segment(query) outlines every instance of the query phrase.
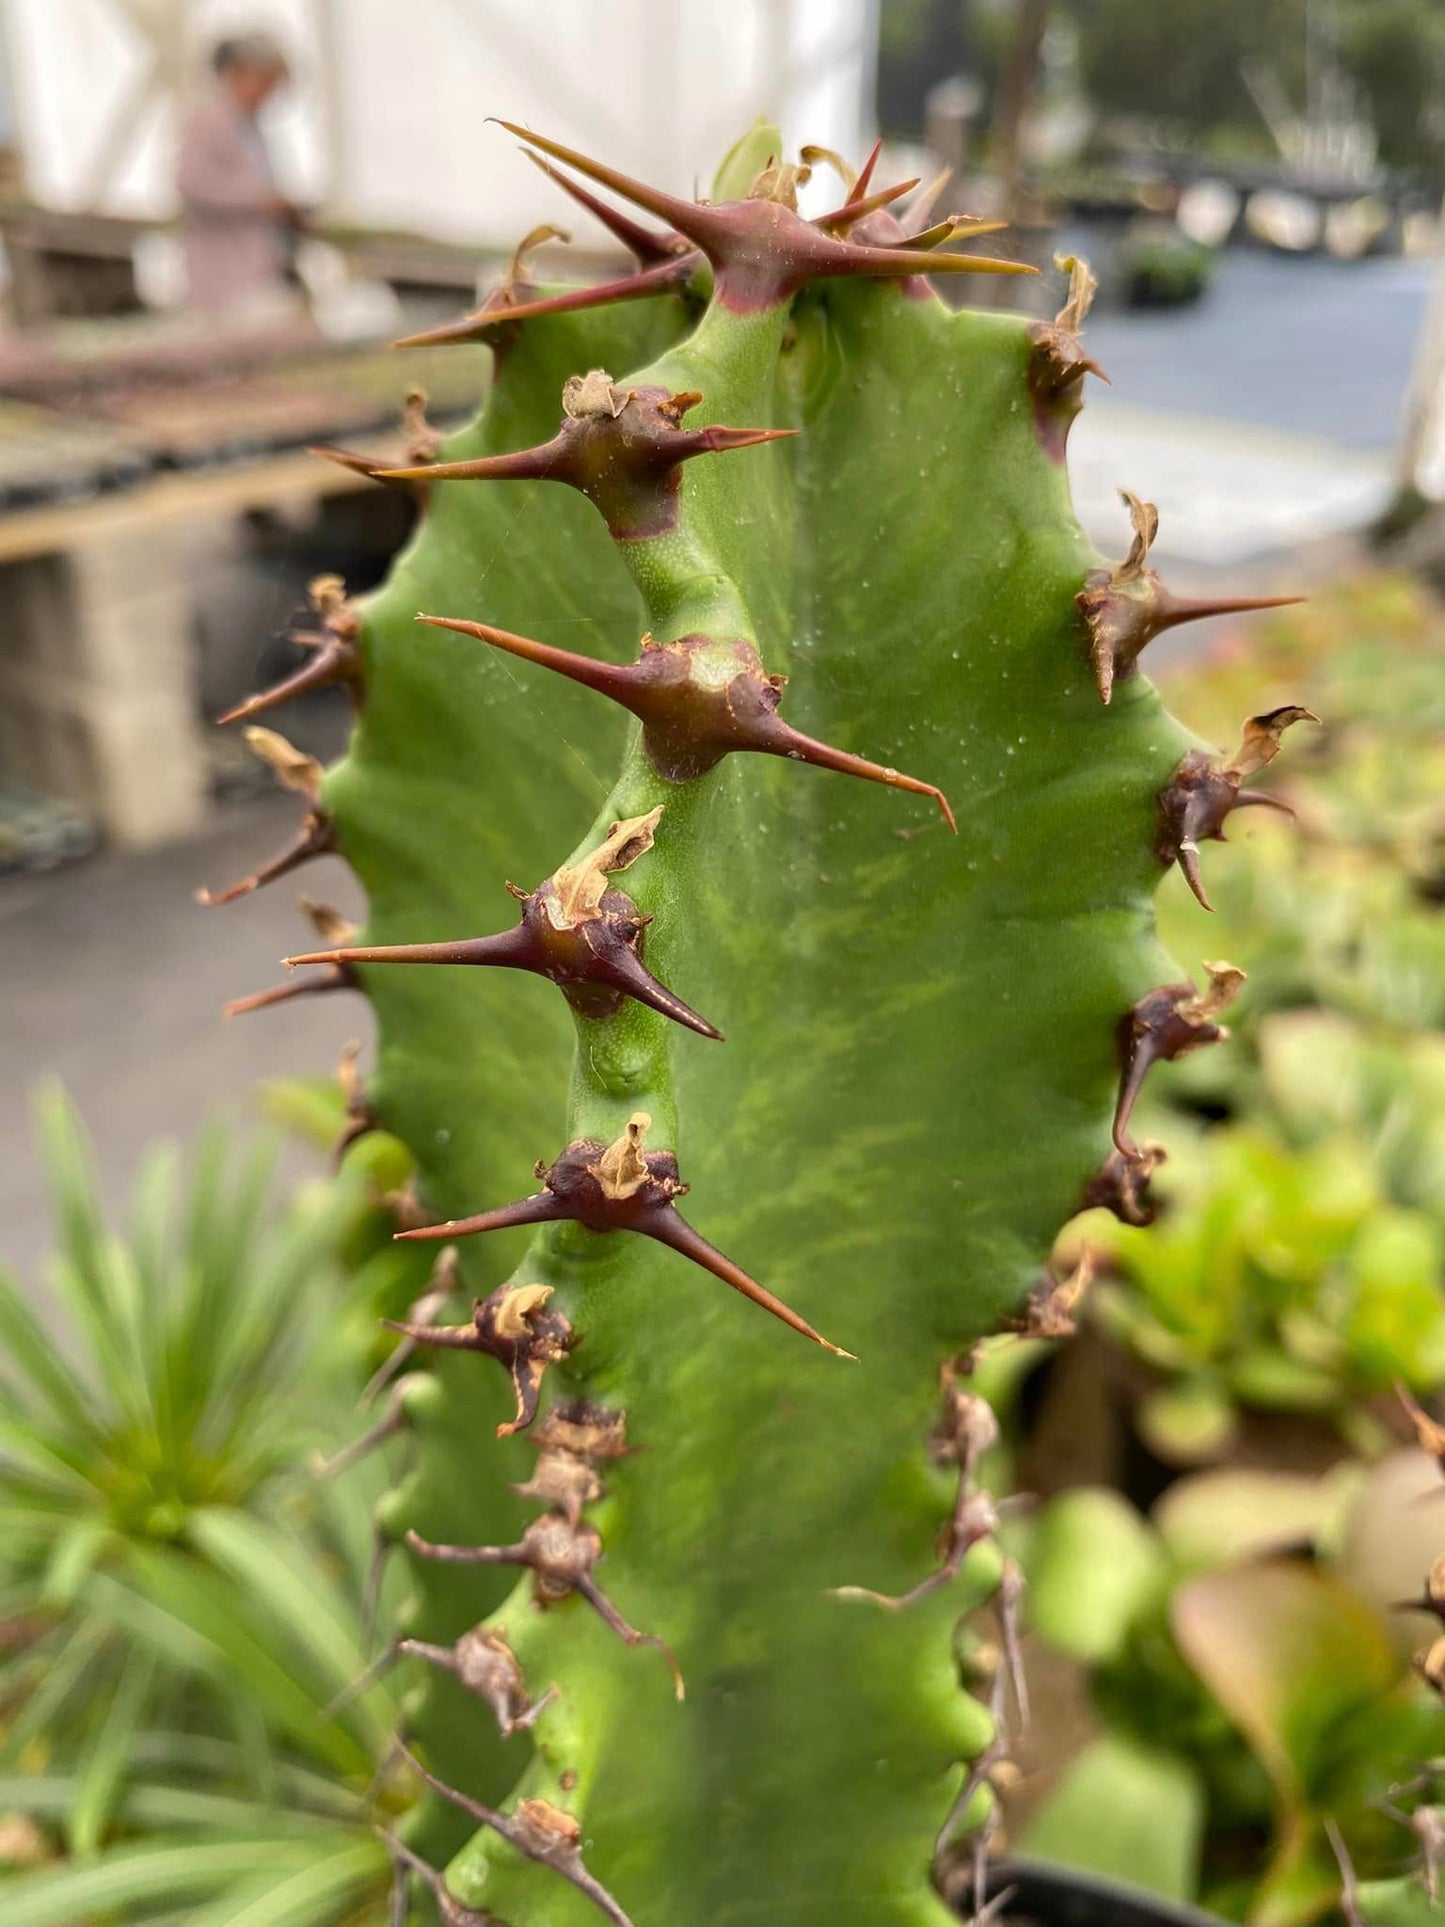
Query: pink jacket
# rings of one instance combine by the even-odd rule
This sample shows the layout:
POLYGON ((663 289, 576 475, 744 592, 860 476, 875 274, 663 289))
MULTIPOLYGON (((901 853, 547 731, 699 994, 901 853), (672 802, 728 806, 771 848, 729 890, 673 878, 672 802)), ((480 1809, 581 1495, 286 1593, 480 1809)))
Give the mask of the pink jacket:
POLYGON ((286 256, 286 224, 268 205, 277 192, 260 130, 219 85, 198 100, 187 115, 180 138, 176 184, 183 204, 183 232, 190 304, 203 309, 223 309, 282 286, 286 256))

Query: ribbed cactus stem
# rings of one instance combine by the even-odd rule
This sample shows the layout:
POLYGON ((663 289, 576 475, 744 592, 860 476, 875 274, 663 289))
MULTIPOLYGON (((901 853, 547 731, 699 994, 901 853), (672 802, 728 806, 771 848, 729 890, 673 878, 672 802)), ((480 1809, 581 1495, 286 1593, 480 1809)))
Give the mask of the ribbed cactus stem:
POLYGON ((1172 723, 1133 666, 1146 631, 1184 617, 1147 564, 1154 512, 1137 503, 1135 549, 1111 570, 1075 525, 1060 459, 1090 363, 1077 341, 1092 283, 1078 263, 1054 324, 947 311, 926 276, 1017 267, 944 249, 985 226, 872 182, 876 149, 838 207, 809 223, 794 198, 806 170, 749 136, 708 203, 667 196, 544 138, 513 129, 584 205, 607 208, 557 162, 661 222, 612 221, 640 268, 622 284, 558 296, 533 284, 524 255, 480 312, 442 334, 493 344, 495 387, 477 428, 377 477, 428 489, 421 532, 359 624, 358 722, 349 754, 307 802, 369 891, 366 932, 291 959, 363 986, 380 1020, 377 1072, 349 1096, 350 1134, 380 1123, 412 1148, 424 1210, 398 1224, 402 1252, 446 1239, 476 1296, 393 1322, 406 1368, 380 1424, 405 1429, 410 1467, 377 1524, 408 1558, 415 1599, 387 1654, 415 1674, 405 1733, 431 1790, 395 1851, 418 1900, 527 1927, 728 1922, 729 1927, 944 1927, 955 1886, 988 1852, 1017 1665, 1018 1587, 981 1474, 993 1419, 968 1382, 976 1340, 999 1327, 1066 1333, 1089 1275, 1038 1283, 1057 1228, 1087 1199, 1141 1222, 1160 1149, 1130 1135, 1148 1066, 1210 1041, 1238 973, 1216 965, 1202 993, 1154 946, 1149 899, 1166 862, 1189 864, 1299 712, 1273 712, 1231 763, 1216 762, 1172 723), (512 930, 496 931, 495 898, 506 876, 538 877, 512 930), (989 1670, 966 1613, 994 1610, 1003 1654, 989 1670))

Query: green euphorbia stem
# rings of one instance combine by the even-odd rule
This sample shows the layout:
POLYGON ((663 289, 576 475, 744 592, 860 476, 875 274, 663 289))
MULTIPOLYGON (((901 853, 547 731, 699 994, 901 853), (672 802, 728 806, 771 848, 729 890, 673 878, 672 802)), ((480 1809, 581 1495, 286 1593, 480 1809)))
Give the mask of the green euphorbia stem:
MULTIPOLYGON (((536 1604, 533 1573, 412 1554, 414 1637, 446 1645, 482 1615, 504 1632, 533 1696, 558 1689, 527 1735, 499 1741, 490 1712, 443 1672, 418 1666, 407 1734, 440 1780, 510 1815, 530 1796, 580 1820, 586 1865, 638 1927, 913 1927, 949 1917, 932 1884, 935 1837, 993 1722, 960 1684, 954 1626, 997 1585, 997 1547, 978 1545, 958 1577, 895 1613, 837 1587, 903 1594, 937 1567, 959 1477, 930 1450, 942 1369, 1023 1300, 1109 1147, 1121 1023, 1150 990, 1182 978, 1153 942, 1151 895, 1161 875, 1159 795, 1191 745, 1132 664, 1163 604, 1142 543, 1112 572, 1079 533, 1059 455, 1084 369, 1070 328, 948 310, 916 282, 818 279, 784 299, 719 256, 719 293, 701 310, 697 276, 645 302, 537 316, 497 332, 497 375, 484 417, 443 451, 455 463, 549 443, 566 381, 604 367, 616 383, 569 385, 565 468, 626 530, 615 543, 592 501, 549 480, 434 480, 422 530, 362 619, 359 719, 347 758, 327 775, 321 807, 370 896, 367 945, 457 940, 508 927, 504 877, 558 899, 617 821, 646 817, 652 841, 607 879, 647 922, 646 969, 727 1036, 722 1045, 628 999, 604 1008, 563 974, 579 1004, 569 1086, 563 996, 538 976, 492 969, 356 964, 381 1032, 369 1110, 415 1152, 425 1208, 441 1221, 540 1193, 531 1168, 584 1139, 612 1145, 645 1112, 645 1151, 676 1153, 686 1222, 857 1362, 831 1354, 650 1236, 560 1224, 463 1240, 461 1262, 471 1288, 548 1286, 572 1346, 545 1374, 543 1410, 583 1399, 625 1418, 629 1455, 603 1461, 568 1530, 601 1534, 592 1583, 628 1627, 667 1644, 687 1684, 679 1702, 664 1651, 624 1640, 578 1592, 536 1604), (413 621, 416 611, 499 627, 603 662, 634 663, 644 631, 691 673, 682 720, 642 726, 596 691, 474 637, 413 621), (703 754, 711 731, 771 729, 761 674, 789 676, 777 717, 809 737, 946 791, 957 836, 932 799, 765 753, 703 754), (644 414, 672 394, 684 425, 798 429, 794 439, 628 470, 644 414), (749 654, 725 712, 708 703, 749 654)), ((497 1440, 514 1392, 494 1358, 444 1350, 412 1405, 411 1468, 380 1522, 389 1538, 513 1548, 547 1501, 508 1492, 540 1464, 528 1432, 497 1440)), ((585 1894, 484 1828, 451 1861, 452 1892, 520 1927, 572 1927, 597 1916, 585 1894)), ((446 1802, 427 1801, 410 1839, 433 1862, 459 1848, 471 1824, 446 1802)))

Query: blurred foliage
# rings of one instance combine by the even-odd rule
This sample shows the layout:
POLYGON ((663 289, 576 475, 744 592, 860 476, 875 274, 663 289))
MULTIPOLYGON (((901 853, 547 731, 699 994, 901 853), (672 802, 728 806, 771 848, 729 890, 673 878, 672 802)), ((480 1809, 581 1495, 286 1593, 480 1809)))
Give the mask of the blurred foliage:
POLYGON ((1172 0, 1164 7, 1147 0, 1074 0, 1073 11, 1079 23, 1081 79, 1087 96, 1100 113, 1114 117, 1171 122, 1195 136, 1218 127, 1242 127, 1259 133, 1263 147, 1270 144, 1241 72, 1250 60, 1268 62, 1291 98, 1299 98, 1304 85, 1304 0, 1172 0))
POLYGON ((1357 90, 1376 131, 1381 158, 1388 165, 1439 173, 1445 157, 1445 10, 1434 0, 1260 0, 1173 0, 1165 7, 1148 0, 1072 0, 1071 10, 1078 24, 1080 75, 1086 96, 1101 114, 1124 121, 1164 123, 1178 140, 1202 144, 1223 157, 1274 156, 1274 145, 1244 76, 1253 63, 1269 76, 1298 114, 1306 110, 1309 33, 1313 30, 1315 64, 1332 61, 1357 90))
POLYGON ((1398 578, 1363 578, 1279 617, 1163 679, 1224 745, 1247 713, 1300 699, 1325 718, 1322 730, 1300 729, 1271 773, 1297 812, 1296 826, 1263 810, 1233 818, 1228 849, 1205 846, 1205 877, 1218 916, 1207 926, 1178 878, 1160 905, 1165 939, 1176 956, 1225 955, 1251 973, 1230 1043, 1159 1075, 1151 1134, 1169 1142, 1159 1224, 1142 1232, 1092 1212, 1073 1227, 1105 1260, 1089 1309, 1095 1331, 1134 1362, 1109 1382, 1134 1431, 1165 1466, 1216 1465, 1169 1482, 1146 1518, 1122 1492, 1067 1490, 1042 1509, 1028 1536, 1034 1628, 1087 1669, 1102 1730, 1035 1819, 1025 1844, 1265 1927, 1338 1919, 1341 1878, 1325 1827, 1332 1820, 1361 1879, 1361 1908, 1371 1927, 1421 1927, 1432 1911, 1409 1866, 1418 1844, 1381 1802, 1395 1787, 1397 1814, 1441 1799, 1445 1780, 1418 1770, 1445 1755, 1445 1710, 1409 1667, 1432 1622, 1391 1610, 1445 1550, 1441 1471, 1417 1449, 1393 1449, 1408 1430, 1392 1389, 1397 1381, 1427 1400, 1445 1387, 1445 1005, 1445 615, 1420 587, 1398 578), (1124 1789, 1190 1850, 1187 1865, 1142 1853, 1114 1811, 1124 1789), (1297 1430, 1252 1438, 1249 1413, 1286 1414, 1297 1430))
POLYGON ((1365 92, 1378 133, 1381 156, 1389 164, 1425 170, 1438 179, 1445 154, 1445 12, 1435 0, 1350 0, 1340 11, 1339 50, 1344 66, 1365 92))
POLYGON ((1164 939, 1176 956, 1227 955, 1250 972, 1228 1044, 1159 1075, 1151 1133, 1168 1141, 1171 1157, 1155 1184, 1166 1207, 1159 1224, 1141 1233, 1094 1213, 1086 1228, 1109 1273, 1094 1298, 1096 1324, 1148 1367, 1151 1385, 1136 1414, 1143 1438, 1166 1463, 1208 1462, 1233 1447, 1242 1409, 1258 1408, 1322 1419, 1359 1452, 1379 1451, 1390 1435, 1380 1415, 1397 1380, 1423 1395, 1445 1380, 1445 915, 1442 910, 1445 767, 1445 619, 1422 591, 1394 579, 1369 579, 1265 625, 1247 663, 1231 642, 1188 676, 1188 704, 1229 742, 1248 708, 1296 695, 1327 720, 1320 731, 1303 725, 1275 770, 1297 824, 1261 810, 1232 818, 1229 847, 1205 846, 1206 880, 1218 912, 1208 928, 1177 877, 1160 905, 1164 939))
POLYGON ((883 0, 878 12, 878 70, 876 108, 880 132, 893 139, 920 139, 924 126, 924 103, 929 90, 941 80, 974 68, 970 41, 967 0, 883 0))
POLYGON ((0 1500, 6 1524, 0 1567, 0 1859, 29 1868, 0 1881, 0 1915, 9 1927, 65 1927, 82 1919, 248 1923, 253 1927, 354 1920, 369 1895, 379 1921, 388 1867, 366 1795, 394 1730, 395 1704, 378 1684, 331 1720, 320 1709, 366 1665, 359 1606, 372 1556, 371 1505, 386 1483, 378 1463, 329 1484, 307 1470, 308 1457, 354 1434, 356 1386, 369 1361, 373 1321, 341 1309, 343 1258, 375 1243, 373 1188, 364 1171, 309 1188, 283 1209, 272 1198, 273 1146, 244 1149, 217 1129, 205 1136, 188 1178, 168 1145, 145 1156, 125 1237, 106 1227, 80 1126, 62 1095, 51 1091, 39 1107, 44 1156, 56 1206, 57 1252, 41 1314, 11 1278, 0 1275, 3 1401, 0 1417, 0 1500))
MULTIPOLYGON (((1027 1849, 1136 1882, 1262 1927, 1301 1927, 1332 1907, 1341 1883, 1324 1825, 1332 1817, 1362 1878, 1395 1876, 1414 1843, 1380 1801, 1445 1752, 1445 1709, 1411 1672, 1389 1614, 1363 1593, 1341 1552, 1358 1509, 1388 1504, 1385 1494, 1357 1480, 1224 1471, 1193 1475, 1174 1486, 1147 1522, 1116 1492, 1080 1487, 1049 1503, 1031 1537, 1028 1557, 1034 1629, 1054 1647, 1088 1664, 1103 1734, 1079 1756, 1025 1834, 1027 1849), (1125 1830, 1114 1817, 1122 1761, 1130 1764, 1141 1809, 1125 1830), (1149 1812, 1170 1837, 1142 1859, 1129 1837, 1149 1812)), ((1396 1503, 1395 1531, 1420 1538, 1414 1493, 1396 1503)), ((1396 1795, 1404 1811, 1428 1798, 1429 1784, 1396 1795)), ((1445 1544, 1438 1513, 1432 1543, 1445 1544)))
POLYGON ((1186 305, 1201 298, 1212 281, 1217 263, 1217 252, 1190 239, 1172 222, 1145 216, 1132 224, 1120 243, 1116 268, 1127 304, 1136 308, 1186 305))
MULTIPOLYGON (((1315 62, 1330 59, 1356 88, 1376 130, 1381 159, 1388 165, 1421 171, 1437 182, 1445 166, 1445 8, 1433 0, 1237 0, 1057 0, 1057 22, 1074 30, 1079 84, 1088 103, 1105 119, 1136 126, 1152 125, 1173 144, 1201 146, 1222 161, 1276 158, 1275 145, 1243 75, 1251 62, 1268 72, 1297 112, 1307 106, 1307 18, 1316 37, 1315 62)), ((957 72, 976 76, 990 93, 1003 59, 1013 10, 1010 0, 884 0, 880 14, 879 121, 889 136, 916 138, 922 133, 924 97, 934 83, 957 72)))

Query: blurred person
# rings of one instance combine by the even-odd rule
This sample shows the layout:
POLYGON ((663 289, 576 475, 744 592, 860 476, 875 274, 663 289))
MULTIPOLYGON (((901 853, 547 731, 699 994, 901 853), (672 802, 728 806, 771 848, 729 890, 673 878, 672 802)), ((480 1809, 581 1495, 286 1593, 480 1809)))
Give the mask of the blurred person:
POLYGON ((176 181, 183 208, 183 235, 189 303, 207 310, 263 307, 286 295, 286 275, 301 214, 278 190, 258 117, 262 108, 291 78, 285 53, 267 34, 251 33, 220 40, 211 58, 212 80, 186 117, 180 139, 176 181))

